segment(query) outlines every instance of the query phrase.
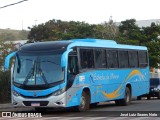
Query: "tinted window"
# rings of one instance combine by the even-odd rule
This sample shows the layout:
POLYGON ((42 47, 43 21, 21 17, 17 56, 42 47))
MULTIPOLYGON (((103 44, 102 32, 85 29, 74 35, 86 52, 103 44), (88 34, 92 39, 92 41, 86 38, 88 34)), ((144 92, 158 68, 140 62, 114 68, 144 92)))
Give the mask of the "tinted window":
POLYGON ((77 56, 69 56, 68 61, 68 73, 71 74, 76 75, 78 72, 78 61, 77 56))
POLYGON ((147 52, 139 51, 139 67, 146 67, 148 65, 147 52))
POLYGON ((106 68, 106 61, 105 50, 101 49, 96 49, 95 52, 95 67, 98 68, 106 68))
POLYGON ((138 56, 137 51, 129 51, 129 65, 131 68, 135 68, 138 67, 138 56))
POLYGON ((119 67, 122 68, 127 68, 128 66, 128 51, 119 51, 119 67))
POLYGON ((110 68, 118 68, 118 59, 117 50, 108 50, 106 51, 107 57, 107 67, 110 68))
POLYGON ((81 67, 84 68, 94 68, 94 61, 93 50, 91 49, 80 49, 80 53, 81 67))

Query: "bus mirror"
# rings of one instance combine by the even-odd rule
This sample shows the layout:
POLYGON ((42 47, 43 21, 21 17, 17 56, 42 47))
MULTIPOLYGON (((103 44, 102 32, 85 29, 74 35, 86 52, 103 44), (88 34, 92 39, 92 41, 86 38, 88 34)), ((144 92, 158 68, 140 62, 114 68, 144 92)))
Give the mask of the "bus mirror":
POLYGON ((70 51, 71 53, 72 49, 70 49, 66 51, 62 54, 61 59, 61 66, 62 68, 66 66, 68 61, 68 55, 70 51))
POLYGON ((13 52, 9 54, 5 59, 4 68, 6 72, 9 68, 11 58, 15 56, 17 52, 13 52))

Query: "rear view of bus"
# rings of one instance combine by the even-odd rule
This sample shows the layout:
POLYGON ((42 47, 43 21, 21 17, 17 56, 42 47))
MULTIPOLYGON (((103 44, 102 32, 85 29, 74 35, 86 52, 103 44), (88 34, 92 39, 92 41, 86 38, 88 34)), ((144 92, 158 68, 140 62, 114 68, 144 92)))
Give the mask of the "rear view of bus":
POLYGON ((13 105, 17 107, 20 106, 31 107, 35 107, 37 110, 42 108, 55 107, 75 107, 79 111, 85 111, 89 109, 90 105, 95 105, 100 102, 110 101, 114 101, 118 105, 129 105, 132 97, 136 97, 145 94, 149 92, 149 74, 148 55, 146 47, 138 46, 124 45, 118 44, 112 40, 83 39, 76 39, 78 40, 61 41, 47 42, 43 42, 27 44, 21 47, 20 50, 12 53, 7 56, 5 62, 5 68, 9 69, 10 59, 15 56, 15 61, 11 79, 12 101, 13 105))

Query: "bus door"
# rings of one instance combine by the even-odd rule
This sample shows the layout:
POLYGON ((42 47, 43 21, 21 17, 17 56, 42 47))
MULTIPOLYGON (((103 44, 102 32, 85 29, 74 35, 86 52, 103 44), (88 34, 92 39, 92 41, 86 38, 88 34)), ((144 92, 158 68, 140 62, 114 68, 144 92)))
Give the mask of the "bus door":
POLYGON ((78 60, 76 53, 72 52, 70 54, 69 52, 68 60, 67 75, 67 95, 66 93, 67 97, 67 104, 68 102, 70 107, 71 106, 77 105, 78 101, 79 100, 77 96, 71 96, 76 94, 74 93, 76 92, 78 88, 75 86, 73 88, 74 81, 79 78, 76 78, 76 75, 79 73, 78 60))

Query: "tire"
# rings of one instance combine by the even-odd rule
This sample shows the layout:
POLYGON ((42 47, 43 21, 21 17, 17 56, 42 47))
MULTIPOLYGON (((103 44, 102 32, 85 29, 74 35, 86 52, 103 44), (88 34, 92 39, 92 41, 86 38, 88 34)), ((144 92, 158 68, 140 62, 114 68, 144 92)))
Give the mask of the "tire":
POLYGON ((138 95, 137 100, 141 100, 141 97, 139 96, 138 95))
POLYGON ((121 100, 116 100, 115 103, 117 106, 121 106, 121 100))
POLYGON ((83 91, 82 94, 80 101, 80 104, 77 108, 78 111, 80 112, 87 111, 90 107, 90 98, 89 94, 86 93, 88 92, 83 91))
POLYGON ((148 100, 152 99, 151 98, 148 94, 147 99, 148 100))
POLYGON ((95 107, 96 107, 98 103, 99 102, 90 104, 90 107, 94 108, 95 107))
POLYGON ((160 99, 160 94, 159 92, 157 98, 160 99))
POLYGON ((115 103, 116 105, 125 106, 129 105, 131 102, 131 92, 129 88, 127 87, 126 86, 125 95, 124 99, 116 100, 115 103))

